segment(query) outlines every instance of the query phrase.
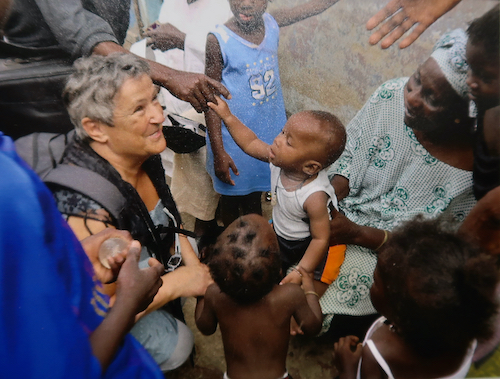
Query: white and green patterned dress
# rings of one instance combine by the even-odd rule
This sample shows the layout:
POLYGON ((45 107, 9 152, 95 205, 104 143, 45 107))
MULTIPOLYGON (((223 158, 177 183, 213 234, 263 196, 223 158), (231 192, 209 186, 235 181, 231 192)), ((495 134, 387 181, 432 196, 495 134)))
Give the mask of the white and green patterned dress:
MULTIPOLYGON (((411 129, 404 124, 404 106, 403 93, 408 78, 400 78, 388 81, 378 88, 365 105, 347 127, 348 139, 345 152, 329 169, 330 178, 335 174, 339 174, 349 179, 350 193, 339 205, 349 219, 359 225, 368 226, 391 231, 398 224, 418 214, 434 217, 443 214, 452 219, 462 221, 476 203, 472 191, 472 172, 461 170, 448 165, 431 156, 418 141, 411 129)), ((349 245, 346 252, 346 257, 337 279, 329 288, 321 300, 322 311, 326 316, 324 326, 330 325, 332 314, 354 315, 358 316, 376 313, 370 301, 369 290, 373 281, 373 273, 377 259, 373 251, 359 246, 349 245)))

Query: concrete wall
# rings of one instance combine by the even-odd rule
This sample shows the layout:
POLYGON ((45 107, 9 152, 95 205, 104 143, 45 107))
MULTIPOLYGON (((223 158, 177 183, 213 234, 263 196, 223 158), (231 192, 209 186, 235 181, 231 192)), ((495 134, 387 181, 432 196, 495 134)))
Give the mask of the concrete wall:
MULTIPOLYGON (((390 0, 340 0, 337 4, 320 15, 281 29, 279 57, 280 61, 280 71, 287 110, 291 113, 306 109, 318 109, 331 111, 346 123, 355 115, 376 88, 385 81, 393 77, 410 76, 421 63, 430 55, 433 46, 441 34, 459 27, 466 29, 469 22, 483 14, 499 1, 495 0, 464 0, 430 27, 416 42, 406 49, 401 50, 396 45, 384 51, 378 46, 369 46, 368 39, 371 33, 365 29, 365 22, 390 0)), ((300 4, 303 0, 274 0, 269 6, 268 10, 300 4)))

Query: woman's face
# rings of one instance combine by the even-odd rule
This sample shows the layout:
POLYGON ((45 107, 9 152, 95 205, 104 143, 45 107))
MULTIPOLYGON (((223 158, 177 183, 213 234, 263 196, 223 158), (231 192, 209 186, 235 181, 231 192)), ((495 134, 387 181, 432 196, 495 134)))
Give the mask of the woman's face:
POLYGON ((448 82, 437 63, 432 57, 425 61, 410 78, 405 88, 404 97, 405 112, 404 123, 413 129, 424 132, 430 132, 436 130, 443 124, 448 125, 456 119, 465 116, 464 105, 466 110, 467 109, 465 100, 461 99, 448 82))
POLYGON ((164 150, 166 146, 166 142, 163 135, 162 126, 164 119, 163 110, 157 98, 158 88, 153 85, 152 81, 148 75, 143 75, 138 78, 131 78, 127 79, 117 93, 114 99, 115 107, 113 114, 113 120, 114 126, 105 128, 108 136, 108 144, 115 154, 141 158, 147 158, 153 155, 158 154, 164 150))

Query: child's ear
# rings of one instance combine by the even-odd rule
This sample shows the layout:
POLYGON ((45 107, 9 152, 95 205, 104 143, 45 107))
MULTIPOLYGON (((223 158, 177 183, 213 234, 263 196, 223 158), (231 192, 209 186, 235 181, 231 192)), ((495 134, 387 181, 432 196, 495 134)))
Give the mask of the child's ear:
POLYGON ((106 132, 104 128, 104 124, 101 122, 92 119, 88 117, 84 117, 81 122, 83 128, 87 133, 92 140, 103 143, 107 141, 108 137, 106 132))
POLYGON ((317 161, 313 160, 309 160, 304 163, 303 168, 303 172, 309 176, 312 176, 316 174, 320 171, 321 171, 323 167, 322 164, 317 161))

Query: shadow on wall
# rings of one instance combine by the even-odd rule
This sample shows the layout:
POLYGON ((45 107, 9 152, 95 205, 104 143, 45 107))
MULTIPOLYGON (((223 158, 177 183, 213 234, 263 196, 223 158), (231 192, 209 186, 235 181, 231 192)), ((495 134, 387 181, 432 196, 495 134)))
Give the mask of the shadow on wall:
MULTIPOLYGON (((292 114, 305 109, 318 109, 333 112, 346 124, 352 119, 376 88, 386 80, 396 77, 410 76, 421 63, 430 55, 433 45, 443 33, 458 28, 466 29, 473 19, 482 15, 496 4, 497 0, 464 0, 430 27, 418 40, 407 48, 402 50, 396 44, 384 51, 378 46, 369 46, 368 39, 371 33, 365 29, 366 21, 386 4, 390 0, 341 0, 322 14, 281 29, 279 54, 281 79, 287 111, 292 114)), ((300 4, 306 0, 275 0, 269 4, 268 10, 300 4)))

